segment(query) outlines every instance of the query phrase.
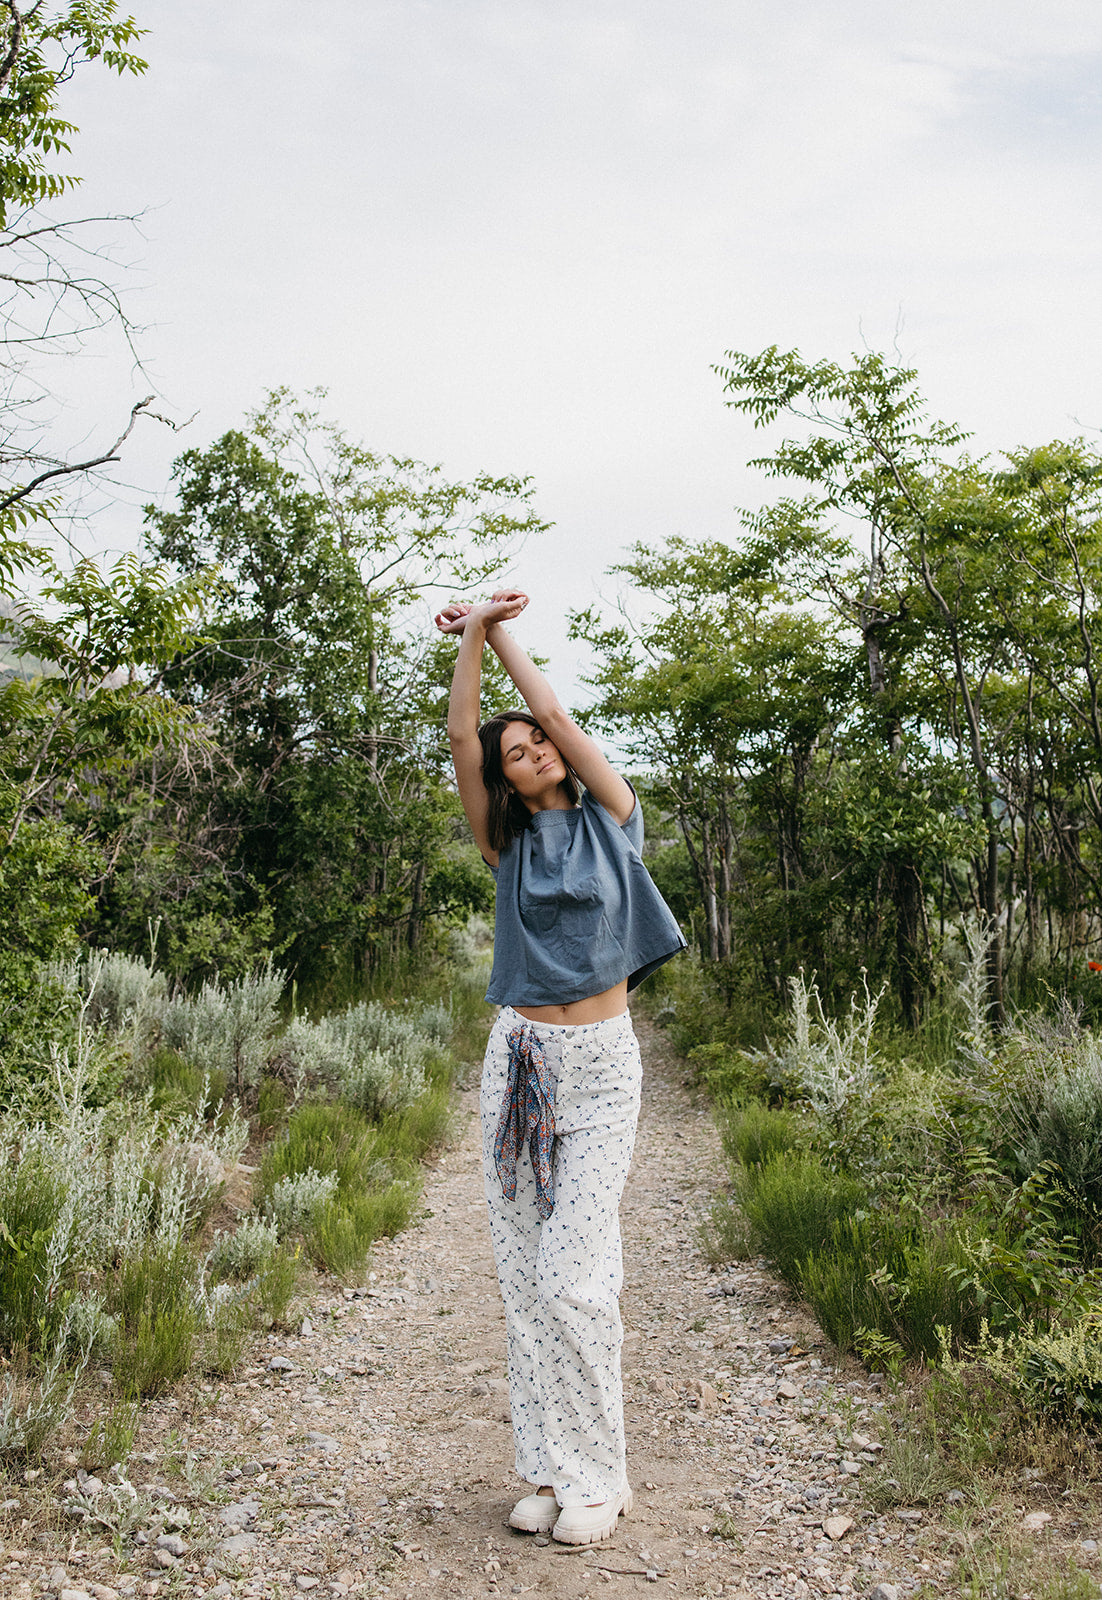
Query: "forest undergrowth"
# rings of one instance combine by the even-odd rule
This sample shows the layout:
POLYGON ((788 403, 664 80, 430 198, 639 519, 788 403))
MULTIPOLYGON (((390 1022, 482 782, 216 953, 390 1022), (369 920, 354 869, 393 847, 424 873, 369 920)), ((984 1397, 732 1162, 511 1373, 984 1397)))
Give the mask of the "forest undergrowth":
POLYGON ((62 1455, 67 1463, 124 1474, 144 1401, 186 1378, 216 1378, 236 1370, 254 1333, 288 1326, 294 1297, 313 1274, 362 1280, 374 1239, 399 1233, 417 1212, 422 1158, 447 1137, 456 1065, 482 1036, 485 928, 454 935, 449 957, 379 974, 371 992, 314 1015, 272 964, 225 983, 210 979, 196 992, 171 991, 162 973, 138 958, 91 949, 71 963, 45 966, 19 1023, 6 1022, 0 1081, 0 1467, 15 1473, 62 1455))
POLYGON ((1021 1508, 1046 1492, 1055 1514, 1081 1527, 1086 1560, 1102 1514, 1102 1479, 1098 1450, 1102 1409, 1102 1041, 1057 994, 1044 1009, 1022 1007, 1000 1031, 991 1026, 985 1002, 985 941, 975 934, 958 953, 956 977, 940 1006, 916 1033, 893 1024, 885 991, 862 986, 841 1016, 827 1011, 813 973, 792 978, 785 1007, 767 1024, 746 1017, 699 967, 686 962, 666 976, 652 1008, 714 1100, 729 1172, 700 1240, 714 1266, 762 1257, 810 1308, 828 1340, 883 1375, 888 1400, 879 1466, 861 1479, 875 1508, 929 1507, 949 1525, 960 1555, 957 1586, 967 1596, 1044 1595, 1053 1600, 1097 1595, 1097 1581, 1073 1564, 1049 1562, 1021 1508))

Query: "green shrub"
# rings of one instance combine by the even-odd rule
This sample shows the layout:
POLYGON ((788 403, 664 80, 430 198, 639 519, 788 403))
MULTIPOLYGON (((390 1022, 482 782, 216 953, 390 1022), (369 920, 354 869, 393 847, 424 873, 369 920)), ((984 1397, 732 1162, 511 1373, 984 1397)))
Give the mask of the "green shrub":
POLYGON ((697 1234, 699 1244, 706 1260, 713 1266, 721 1266, 739 1260, 745 1260, 753 1254, 754 1240, 744 1213, 725 1196, 717 1196, 712 1204, 707 1220, 698 1227, 697 1234))
POLYGON ((717 1115, 724 1151, 729 1160, 745 1166, 761 1166, 798 1148, 802 1141, 800 1125, 796 1117, 788 1110, 768 1107, 756 1100, 745 1105, 722 1107, 717 1115))
POLYGON ((367 1186, 376 1171, 378 1139, 377 1132, 362 1114, 345 1105, 316 1103, 301 1106, 291 1115, 285 1135, 268 1146, 262 1159, 257 1188, 258 1196, 266 1198, 282 1178, 298 1176, 311 1172, 324 1175, 334 1173, 341 1192, 349 1192, 367 1186))
POLYGON ((58 1260, 58 1226, 66 1201, 66 1188, 58 1172, 41 1155, 33 1154, 16 1165, 0 1169, 0 1345, 8 1351, 17 1348, 37 1349, 54 1338, 64 1311, 65 1297, 60 1291, 73 1281, 74 1273, 64 1255, 58 1260))
POLYGON ((233 1373, 242 1361, 252 1327, 252 1316, 250 1306, 241 1302, 230 1302, 216 1307, 206 1336, 201 1363, 203 1372, 213 1376, 227 1376, 233 1373))
POLYGON ((139 1254, 122 1259, 107 1279, 105 1289, 108 1310, 120 1319, 124 1333, 128 1338, 135 1334, 143 1319, 155 1318, 157 1314, 183 1306, 191 1309, 195 1307, 197 1264, 181 1240, 168 1245, 150 1241, 139 1254))
POLYGON ((375 1238, 392 1236, 408 1225, 416 1198, 416 1185, 406 1180, 397 1180, 362 1194, 334 1197, 317 1212, 309 1238, 310 1248, 317 1265, 345 1279, 362 1270, 375 1238))
POLYGON ((78 947, 78 927, 92 909, 93 901, 85 886, 102 871, 102 859, 67 822, 48 817, 27 816, 13 839, 7 835, 17 803, 17 791, 6 778, 0 782, 0 833, 5 839, 3 869, 0 873, 0 1013, 19 1010, 41 981, 42 964, 65 958, 78 947))
POLYGON ((81 1465, 89 1470, 127 1463, 140 1424, 140 1405, 132 1390, 116 1396, 106 1414, 95 1419, 81 1448, 81 1465))
POLYGON ((142 1064, 138 1076, 139 1086, 150 1090, 150 1107, 175 1119, 197 1111, 207 1118, 214 1117, 225 1098, 228 1086, 228 1078, 225 1072, 211 1073, 191 1064, 174 1049, 161 1048, 152 1052, 142 1064))
POLYGON ((278 1004, 284 984, 283 975, 270 965, 223 986, 209 980, 195 997, 180 996, 169 1003, 162 1018, 163 1042, 213 1078, 223 1073, 238 1095, 255 1086, 271 1052, 271 1043, 279 1024, 278 1004))
POLYGON ((165 1303, 160 1309, 143 1311, 137 1319, 122 1356, 125 1371, 136 1392, 143 1397, 158 1394, 184 1376, 191 1366, 200 1328, 200 1315, 194 1304, 180 1300, 174 1303, 165 1303))
POLYGON ((715 1100, 721 1103, 770 1098, 776 1088, 762 1064, 760 1056, 723 1041, 713 1041, 695 1046, 688 1052, 688 1059, 692 1062, 699 1077, 715 1100))
POLYGON ((263 1205, 265 1217, 280 1238, 309 1229, 319 1211, 331 1198, 338 1185, 337 1175, 333 1172, 322 1174, 312 1168, 305 1172, 286 1176, 278 1180, 264 1199, 263 1205))
POLYGON ((266 1074, 260 1079, 257 1097, 257 1125, 260 1132, 266 1134, 283 1123, 290 1097, 286 1087, 279 1079, 266 1074))
POLYGON ((79 988, 86 1001, 86 1019, 92 1026, 102 1026, 116 1033, 128 1029, 142 1039, 154 1036, 158 1030, 167 1004, 167 982, 163 973, 153 971, 144 961, 103 949, 90 949, 85 954, 77 975, 79 988))
POLYGON ((216 1232, 206 1259, 208 1269, 214 1278, 248 1279, 262 1267, 278 1247, 279 1229, 276 1222, 252 1215, 242 1220, 233 1233, 216 1232))
POLYGON ((62 1048, 71 1044, 76 1037, 78 1001, 76 991, 65 984, 55 970, 40 967, 16 1004, 5 998, 0 974, 0 1106, 33 1116, 40 1112, 51 1073, 50 1045, 62 1048))
POLYGON ((258 1269, 254 1300, 271 1325, 283 1325, 300 1276, 300 1247, 287 1245, 276 1250, 258 1269))
MULTIPOLYGON (((1102 1216, 1102 1045, 1093 1036, 1084 1034, 1072 1039, 1051 1040, 1039 1059, 1039 1071, 1021 1081, 1004 1103, 1003 1122, 1013 1147, 1013 1158, 1018 1178, 1025 1179, 1044 1165, 1058 1171, 1073 1203, 1093 1217, 1102 1216)), ((1025 1041, 1020 1033, 1016 1041, 1020 1050, 1025 1041)))
POLYGON ((835 1223, 847 1218, 868 1202, 867 1188, 860 1181, 828 1170, 820 1158, 804 1152, 781 1157, 760 1167, 742 1168, 735 1179, 735 1197, 747 1220, 751 1239, 793 1289, 802 1289, 801 1267, 807 1257, 824 1249, 832 1240, 835 1223))
POLYGON ((405 1110, 387 1119, 380 1129, 375 1148, 386 1150, 388 1159, 399 1164, 419 1162, 429 1151, 439 1148, 447 1139, 452 1117, 451 1094, 448 1087, 439 1087, 425 1092, 405 1110))
POLYGON ((895 1342, 908 1357, 932 1362, 940 1355, 944 1336, 955 1349, 979 1335, 980 1318, 975 1295, 952 1271, 963 1260, 960 1242, 950 1227, 925 1230, 920 1222, 891 1215, 864 1213, 835 1220, 827 1245, 804 1259, 800 1274, 802 1290, 824 1332, 840 1348, 869 1353, 877 1347, 868 1335, 877 1335, 895 1342))

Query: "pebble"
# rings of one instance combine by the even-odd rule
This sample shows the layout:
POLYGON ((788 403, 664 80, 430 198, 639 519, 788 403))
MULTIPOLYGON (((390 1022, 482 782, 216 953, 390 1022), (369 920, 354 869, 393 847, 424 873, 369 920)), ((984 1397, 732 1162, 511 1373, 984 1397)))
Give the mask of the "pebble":
POLYGON ((1044 1511, 1035 1511, 1023 1516, 1022 1525, 1025 1530, 1033 1532, 1041 1531, 1052 1519, 1051 1513, 1044 1511))
POLYGON ((1092 1539, 1087 1539, 1080 1542, 1080 1550, 1087 1555, 1092 1555, 1097 1553, 1099 1547, 1098 1542, 1092 1539))
POLYGON ((50 1569, 47 1580, 47 1587, 58 1592, 69 1584, 68 1573, 65 1567, 59 1564, 50 1569))
POLYGON ((220 1520, 224 1526, 236 1526, 242 1529, 259 1516, 260 1508, 259 1502, 254 1500, 245 1500, 224 1507, 220 1513, 220 1520))
POLYGON ((879 1583, 870 1591, 868 1600, 898 1600, 898 1589, 896 1585, 889 1583, 879 1583))
POLYGON ((697 1398, 698 1409, 704 1411, 717 1409, 720 1403, 718 1394, 714 1387, 706 1381, 697 1379, 690 1382, 688 1386, 689 1393, 697 1398))
POLYGON ((832 1542, 836 1542, 842 1539, 855 1525, 853 1518, 842 1516, 836 1516, 825 1519, 821 1527, 832 1542))
POLYGON ((226 1556, 236 1559, 256 1549, 258 1542, 256 1533, 242 1532, 223 1539, 218 1546, 219 1551, 226 1556))
POLYGON ((883 1448, 880 1443, 869 1438, 862 1434, 854 1432, 849 1442, 854 1450, 876 1453, 880 1452, 883 1448))
POLYGON ((91 1596, 84 1589, 68 1588, 62 1588, 60 1592, 59 1600, 91 1600, 91 1596))

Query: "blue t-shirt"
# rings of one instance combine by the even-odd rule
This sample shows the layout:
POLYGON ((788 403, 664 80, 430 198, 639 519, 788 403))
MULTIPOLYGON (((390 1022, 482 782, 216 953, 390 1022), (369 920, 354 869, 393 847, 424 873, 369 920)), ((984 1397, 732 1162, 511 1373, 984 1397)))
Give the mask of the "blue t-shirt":
POLYGON ((566 810, 540 810, 532 816, 530 826, 508 842, 493 870, 497 886, 493 967, 486 999, 492 1003, 529 1006, 564 1004, 604 992, 627 977, 629 990, 686 946, 680 929, 642 862, 643 824, 638 800, 623 827, 586 791, 579 806, 566 810))

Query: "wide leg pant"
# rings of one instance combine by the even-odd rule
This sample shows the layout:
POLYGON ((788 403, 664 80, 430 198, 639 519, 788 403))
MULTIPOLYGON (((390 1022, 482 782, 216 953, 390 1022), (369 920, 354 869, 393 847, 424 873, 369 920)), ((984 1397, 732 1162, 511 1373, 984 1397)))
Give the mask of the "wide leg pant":
POLYGON ((493 1250, 505 1308, 510 1396, 518 1474, 532 1484, 553 1486, 560 1505, 600 1503, 618 1492, 626 1471, 620 1360, 622 1333, 618 1302, 623 1276, 618 1209, 632 1154, 639 1107, 641 1068, 638 1045, 628 1015, 586 1025, 526 1024, 537 1033, 555 1083, 554 1211, 542 1223, 537 1212, 535 1181, 527 1149, 518 1160, 516 1200, 504 1199, 495 1166, 494 1142, 508 1075, 507 1032, 524 1019, 505 1006, 490 1033, 480 1090, 484 1170, 493 1250))

